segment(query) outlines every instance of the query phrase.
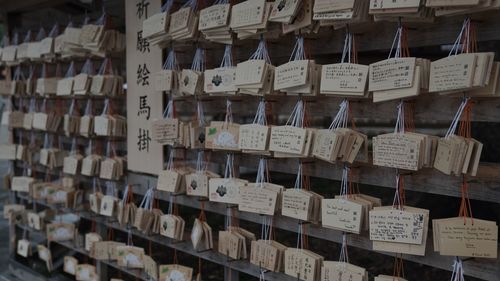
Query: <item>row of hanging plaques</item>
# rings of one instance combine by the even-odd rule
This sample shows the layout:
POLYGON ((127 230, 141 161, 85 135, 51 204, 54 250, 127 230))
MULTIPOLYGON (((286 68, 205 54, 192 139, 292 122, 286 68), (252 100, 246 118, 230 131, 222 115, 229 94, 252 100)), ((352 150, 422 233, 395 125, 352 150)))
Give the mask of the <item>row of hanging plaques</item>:
POLYGON ((372 96, 373 102, 414 98, 422 94, 431 93, 438 93, 442 95, 460 95, 488 97, 496 97, 500 89, 497 85, 499 64, 494 61, 494 54, 490 52, 477 52, 475 41, 475 30, 470 19, 466 19, 448 57, 431 62, 427 59, 411 57, 407 45, 407 29, 401 25, 398 29, 388 59, 367 65, 356 64, 357 56, 353 35, 347 32, 341 63, 320 65, 307 58, 304 37, 298 36, 288 63, 274 67, 271 63, 265 42, 261 40, 256 51, 248 60, 235 64, 232 59, 232 45, 226 45, 220 67, 206 70, 204 60, 204 50, 200 49, 196 50, 191 69, 180 69, 176 60, 174 51, 170 51, 162 70, 153 74, 155 90, 171 93, 174 97, 196 95, 226 95, 245 94, 261 96, 280 94, 310 96, 321 94, 347 97, 368 98, 372 96))
POLYGON ((279 1, 252 0, 233 4, 226 0, 215 1, 210 7, 203 7, 195 0, 189 0, 179 7, 174 7, 174 0, 168 0, 162 5, 160 13, 151 15, 142 23, 143 37, 150 40, 151 44, 165 45, 175 41, 200 40, 206 40, 218 43, 233 44, 233 33, 238 40, 257 38, 262 35, 268 38, 278 38, 285 34, 294 32, 302 34, 318 33, 322 26, 332 26, 336 29, 351 25, 361 24, 373 21, 380 21, 433 22, 435 17, 471 14, 477 12, 500 9, 500 4, 495 1, 487 1, 471 0, 465 1, 379 0, 364 1, 360 0, 335 1, 329 0, 279 1))

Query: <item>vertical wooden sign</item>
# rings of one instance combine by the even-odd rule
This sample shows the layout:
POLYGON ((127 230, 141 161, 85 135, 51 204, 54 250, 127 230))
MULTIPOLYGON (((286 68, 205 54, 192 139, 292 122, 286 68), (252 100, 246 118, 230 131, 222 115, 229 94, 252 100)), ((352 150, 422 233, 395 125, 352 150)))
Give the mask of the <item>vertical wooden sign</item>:
POLYGON ((162 51, 159 47, 150 45, 142 36, 142 22, 150 16, 160 11, 161 5, 161 0, 126 0, 126 44, 127 66, 127 131, 128 169, 132 171, 154 174, 158 174, 162 169, 164 161, 163 154, 163 146, 152 140, 152 133, 150 127, 150 121, 156 118, 161 118, 163 110, 163 100, 161 92, 155 92, 152 75, 162 69, 162 51))

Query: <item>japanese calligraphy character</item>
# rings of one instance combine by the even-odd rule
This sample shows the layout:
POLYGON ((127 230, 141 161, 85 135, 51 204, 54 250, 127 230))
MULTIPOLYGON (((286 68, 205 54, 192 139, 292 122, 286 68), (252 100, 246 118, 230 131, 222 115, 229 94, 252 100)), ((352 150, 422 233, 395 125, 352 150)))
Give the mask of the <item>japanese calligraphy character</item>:
POLYGON ((139 116, 145 114, 146 114, 146 118, 148 121, 150 117, 150 113, 151 109, 149 105, 148 104, 147 97, 146 95, 144 96, 139 96, 139 110, 137 114, 137 116, 139 116))
POLYGON ((139 19, 142 19, 144 15, 144 18, 147 18, 148 16, 148 11, 149 1, 143 0, 139 0, 141 1, 136 4, 137 9, 136 14, 139 19))
POLYGON ((139 128, 138 142, 137 143, 139 152, 140 151, 145 151, 149 152, 149 144, 151 140, 150 136, 149 135, 149 130, 139 128))
POLYGON ((148 39, 147 38, 143 38, 142 35, 143 31, 142 30, 137 32, 137 41, 136 48, 139 52, 143 53, 148 52, 149 54, 150 50, 150 44, 148 39))
POLYGON ((139 64, 137 71, 137 85, 143 85, 141 86, 149 85, 149 76, 150 72, 147 67, 145 63, 142 65, 139 64))

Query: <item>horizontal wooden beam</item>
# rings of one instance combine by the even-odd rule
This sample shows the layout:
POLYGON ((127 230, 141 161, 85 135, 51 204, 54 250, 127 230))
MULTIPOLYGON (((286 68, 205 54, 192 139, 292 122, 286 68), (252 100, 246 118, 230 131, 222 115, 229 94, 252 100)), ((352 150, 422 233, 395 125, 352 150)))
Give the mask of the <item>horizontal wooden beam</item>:
MULTIPOLYGON (((421 95, 414 99, 414 120, 417 125, 416 131, 420 123, 428 126, 439 125, 448 127, 461 103, 462 98, 427 93, 421 95)), ((397 107, 399 100, 378 103, 374 103, 369 99, 350 99, 351 117, 364 123, 386 123, 394 124, 397 116, 397 107)), ((338 111, 341 102, 344 98, 329 96, 319 96, 317 97, 302 97, 306 102, 306 110, 309 118, 320 117, 334 117, 338 111)), ((472 112, 471 120, 478 122, 500 122, 500 98, 474 98, 475 103, 472 112)), ((281 116, 285 122, 299 99, 295 96, 265 96, 272 111, 272 116, 276 117, 281 116)), ((254 116, 259 102, 259 97, 245 96, 231 96, 233 114, 235 118, 254 116)), ((211 116, 224 114, 226 99, 222 97, 216 97, 204 95, 199 98, 203 103, 205 114, 211 116)), ((196 101, 193 97, 179 98, 176 104, 176 110, 179 115, 191 118, 196 110, 196 101)), ((274 124, 275 120, 269 120, 274 124)))

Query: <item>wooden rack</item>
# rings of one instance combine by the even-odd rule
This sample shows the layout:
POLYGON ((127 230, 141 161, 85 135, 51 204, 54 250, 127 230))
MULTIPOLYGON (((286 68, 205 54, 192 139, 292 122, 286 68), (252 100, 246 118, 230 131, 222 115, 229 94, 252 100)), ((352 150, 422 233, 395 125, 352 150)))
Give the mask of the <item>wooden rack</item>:
MULTIPOLYGON (((418 131, 443 135, 462 99, 424 93, 415 100, 415 121, 418 131)), ((435 23, 410 26, 409 48, 422 48, 436 56, 440 54, 439 45, 452 43, 464 17, 437 18, 435 23)), ((352 103, 352 114, 360 130, 371 136, 392 130, 395 119, 396 101, 374 104, 369 100, 359 99, 352 103)), ((452 197, 460 197, 460 180, 431 169, 425 169, 405 176, 405 189, 417 192, 452 197)), ((177 242, 162 236, 148 236, 132 229, 133 235, 211 262, 231 270, 259 277, 259 268, 245 260, 229 262, 226 257, 214 251, 200 252, 193 250, 190 241, 177 242)), ((469 198, 500 207, 500 163, 490 163, 482 162, 477 176, 470 180, 469 198)), ((395 23, 379 22, 362 26, 353 31, 360 35, 360 60, 370 60, 368 53, 387 52, 395 29, 395 23)), ((479 47, 497 52, 500 45, 500 23, 497 12, 472 14, 472 19, 479 20, 478 29, 479 47)), ((344 34, 342 30, 323 29, 312 40, 312 55, 330 63, 342 48, 344 34)), ((378 167, 367 164, 359 164, 353 169, 355 179, 361 184, 370 185, 376 188, 394 188, 393 169, 378 167)), ((464 262, 464 271, 466 275, 485 280, 500 281, 500 260, 472 259, 464 262)), ((472 115, 472 122, 490 122, 500 126, 500 99, 486 99, 476 99, 472 115)), ((333 97, 306 98, 310 111, 310 117, 319 125, 327 118, 331 118, 342 99, 333 97)), ((428 239, 426 256, 403 255, 406 260, 450 271, 453 257, 441 256, 433 251, 432 239, 428 239)), ((341 177, 342 167, 319 161, 313 161, 307 164, 306 174, 314 177, 338 181, 341 177)), ((231 97, 237 118, 253 117, 258 101, 255 97, 239 97, 231 97)), ((132 277, 145 281, 150 280, 143 272, 127 269, 109 261, 96 261, 102 280, 110 280, 105 271, 107 267, 114 268, 132 277)), ((275 116, 288 116, 297 97, 271 97, 269 101, 275 116)), ((312 237, 340 244, 342 238, 341 232, 312 225, 307 233, 312 237)), ((291 51, 292 35, 269 44, 271 58, 279 60, 291 51)), ((81 219, 95 222, 99 233, 109 228, 126 231, 115 222, 82 210, 81 219)), ((137 173, 130 171, 127 182, 141 186, 133 190, 139 195, 144 195, 146 182, 156 185, 156 176, 137 173)), ((271 172, 294 174, 297 160, 292 159, 271 159, 269 167, 271 172)), ((226 98, 202 97, 206 115, 220 114, 226 98)), ((194 99, 183 98, 176 101, 176 108, 183 119, 193 117, 194 99)), ((349 236, 347 245, 370 251, 373 244, 365 234, 349 236)), ((295 232, 298 221, 277 215, 275 219, 275 228, 295 232)), ((236 43, 236 54, 238 58, 247 58, 256 43, 248 40, 236 43)), ((45 233, 34 230, 22 224, 11 225, 11 236, 22 230, 30 231, 39 242, 46 240, 45 233)), ((198 199, 179 194, 176 198, 177 204, 196 209, 201 208, 198 199)), ((258 157, 244 154, 239 166, 255 170, 258 164, 258 157)), ((226 215, 225 204, 206 202, 205 211, 221 215, 226 215)), ((259 215, 241 212, 237 215, 240 220, 258 224, 262 221, 259 215)), ((265 280, 291 281, 296 279, 281 273, 268 272, 265 280)), ((85 250, 77 247, 71 242, 56 242, 71 252, 88 255, 85 250)), ((225 160, 223 152, 212 152, 211 162, 222 164, 225 160)), ((11 248, 11 264, 17 270, 23 266, 15 260, 15 249, 11 248)), ((38 200, 35 205, 45 208, 61 208, 38 200)), ((196 157, 193 152, 187 152, 184 160, 193 162, 196 157)), ((167 193, 159 192, 159 200, 169 201, 167 193)), ((82 177, 82 185, 89 187, 91 179, 82 177)), ((220 51, 221 45, 206 46, 215 52, 220 51)), ((20 194, 11 194, 19 200, 30 200, 20 194)), ((193 45, 184 43, 177 46, 193 49, 193 45)), ((44 167, 35 167, 38 172, 45 172, 44 167)), ((237 281, 237 274, 231 276, 231 281, 237 281)), ((7 13, 7 18, 16 16, 7 13)), ((23 166, 17 162, 18 169, 23 166)), ((120 150, 125 148, 122 142, 120 150)), ((53 280, 61 280, 58 276, 53 280)), ((381 253, 392 256, 391 253, 381 253)))

